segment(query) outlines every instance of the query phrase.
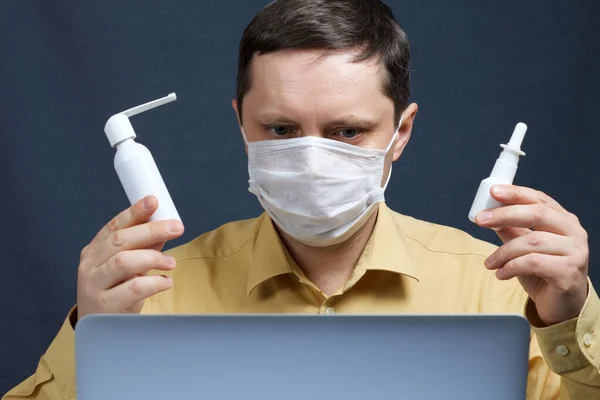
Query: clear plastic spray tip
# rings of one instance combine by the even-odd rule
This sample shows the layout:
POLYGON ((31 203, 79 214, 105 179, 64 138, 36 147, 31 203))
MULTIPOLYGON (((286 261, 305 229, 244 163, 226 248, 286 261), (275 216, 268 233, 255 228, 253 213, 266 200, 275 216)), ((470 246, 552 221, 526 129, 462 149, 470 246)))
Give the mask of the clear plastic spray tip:
POLYGON ((527 125, 521 122, 519 122, 516 126, 510 139, 508 146, 515 148, 520 150, 525 134, 527 130, 527 125))
POLYGON ((151 109, 165 104, 176 100, 177 98, 176 93, 171 93, 166 96, 156 100, 152 101, 146 103, 132 108, 122 112, 122 113, 130 117, 137 114, 144 112, 151 109))

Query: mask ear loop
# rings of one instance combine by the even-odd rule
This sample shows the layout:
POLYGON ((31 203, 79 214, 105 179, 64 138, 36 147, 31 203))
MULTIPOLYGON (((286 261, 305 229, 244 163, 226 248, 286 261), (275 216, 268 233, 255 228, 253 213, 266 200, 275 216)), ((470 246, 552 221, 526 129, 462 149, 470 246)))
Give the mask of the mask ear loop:
POLYGON ((398 135, 400 128, 403 122, 404 116, 404 114, 402 114, 397 128, 395 132, 392 136, 391 140, 385 150, 386 154, 388 153, 394 143, 395 139, 398 135))
POLYGON ((245 132, 242 126, 241 128, 241 132, 243 137, 244 143, 245 143, 247 147, 248 145, 248 143, 245 132))
MULTIPOLYGON (((395 138, 397 137, 404 118, 404 112, 401 116, 398 126, 390 142, 387 147, 385 153, 387 157, 387 154, 390 150, 392 146, 395 142, 395 138)), ((390 164, 390 168, 389 169, 387 178, 382 188, 383 191, 385 191, 387 187, 391 177, 392 168, 392 164, 390 164)), ((385 159, 384 157, 384 161, 385 163, 385 159)))

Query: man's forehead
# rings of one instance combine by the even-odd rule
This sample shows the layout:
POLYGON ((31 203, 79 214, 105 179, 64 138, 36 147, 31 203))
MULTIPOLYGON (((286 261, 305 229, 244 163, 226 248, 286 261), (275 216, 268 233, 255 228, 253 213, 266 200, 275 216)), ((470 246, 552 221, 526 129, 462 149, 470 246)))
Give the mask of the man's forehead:
POLYGON ((371 59, 355 62, 359 52, 355 50, 336 50, 332 51, 316 50, 286 50, 255 56, 253 61, 252 70, 252 86, 256 85, 258 90, 263 89, 290 91, 298 94, 303 93, 314 95, 326 95, 360 91, 380 91, 382 67, 376 59, 371 59))

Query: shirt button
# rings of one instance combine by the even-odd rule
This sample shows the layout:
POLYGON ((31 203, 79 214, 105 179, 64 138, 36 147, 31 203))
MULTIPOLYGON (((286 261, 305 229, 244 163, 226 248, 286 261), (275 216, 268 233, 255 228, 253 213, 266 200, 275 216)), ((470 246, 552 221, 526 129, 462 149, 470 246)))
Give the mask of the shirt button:
POLYGON ((560 345, 556 347, 556 353, 561 356, 563 356, 567 355, 569 351, 567 347, 564 345, 560 345))
POLYGON ((325 313, 331 315, 331 314, 335 314, 335 309, 332 307, 328 307, 325 309, 325 313))
POLYGON ((592 342, 592 334, 590 333, 586 333, 583 337, 583 342, 586 347, 587 347, 591 346, 592 342))

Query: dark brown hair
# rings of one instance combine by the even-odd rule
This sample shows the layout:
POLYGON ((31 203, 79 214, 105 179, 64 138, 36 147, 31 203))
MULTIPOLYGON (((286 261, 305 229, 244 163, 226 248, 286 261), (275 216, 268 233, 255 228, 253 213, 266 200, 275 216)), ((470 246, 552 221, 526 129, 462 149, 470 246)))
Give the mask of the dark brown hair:
POLYGON ((242 104, 244 96, 251 87, 251 69, 253 56, 291 49, 300 50, 316 49, 329 50, 344 50, 357 49, 361 52, 354 61, 359 62, 376 57, 383 66, 385 73, 382 84, 382 92, 394 101, 395 121, 399 119, 401 112, 407 107, 410 90, 409 77, 409 67, 410 51, 407 36, 396 21, 390 8, 379 0, 279 0, 270 4, 256 15, 245 30, 241 39, 239 49, 237 87, 236 95, 240 117, 242 119, 242 104))

